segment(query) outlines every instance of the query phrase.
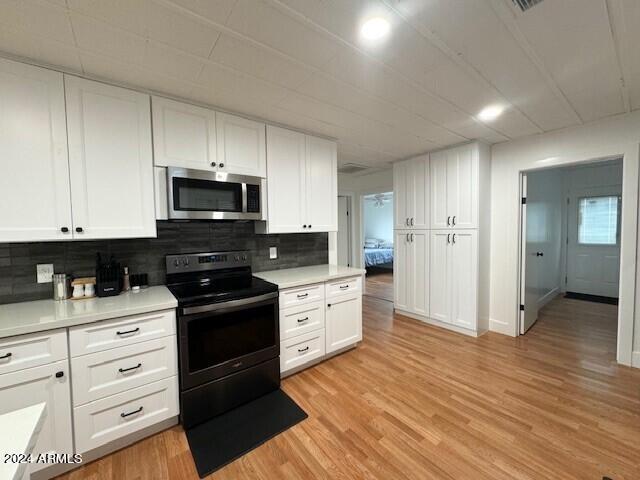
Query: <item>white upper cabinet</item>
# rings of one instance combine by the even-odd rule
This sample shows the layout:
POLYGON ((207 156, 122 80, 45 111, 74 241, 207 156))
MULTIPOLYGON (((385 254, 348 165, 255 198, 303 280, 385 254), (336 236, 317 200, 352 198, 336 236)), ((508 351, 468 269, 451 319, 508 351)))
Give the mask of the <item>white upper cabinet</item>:
POLYGON ((306 135, 306 191, 307 229, 311 231, 324 232, 337 230, 337 147, 335 142, 306 135))
POLYGON ((218 171, 234 174, 265 177, 267 172, 266 157, 265 124, 229 114, 216 113, 217 131, 217 147, 218 171))
POLYGON ((152 237, 156 235, 154 204, 153 169, 149 96, 129 90, 71 76, 65 76, 70 173, 73 208, 74 239, 152 237))
POLYGON ((0 178, 0 242, 62 240, 72 238, 72 228, 63 78, 62 74, 44 69, 6 60, 0 59, 0 156, 4 170, 0 178))
MULTIPOLYGON (((305 136, 300 133, 276 127, 267 126, 267 148, 268 166, 267 170, 268 220, 268 233, 286 233, 302 231, 306 215, 306 204, 305 200, 306 182, 305 136)), ((255 224, 257 228, 261 224, 255 224)))
POLYGON ((261 233, 296 233, 337 231, 337 159, 335 143, 282 128, 267 126, 267 190, 268 198, 267 213, 268 221, 256 223, 256 232, 261 233))
POLYGON ((430 180, 431 188, 431 228, 435 229, 448 228, 478 228, 479 190, 479 144, 468 144, 431 154, 430 180))
POLYGON ((216 114, 213 110, 154 96, 152 100, 154 161, 156 166, 170 166, 204 170, 217 170, 216 145, 216 114))
POLYGON ((394 224, 396 229, 426 229, 430 227, 429 217, 430 211, 429 204, 430 200, 429 161, 429 155, 423 155, 415 158, 394 164, 394 191, 395 195, 394 202, 394 224))

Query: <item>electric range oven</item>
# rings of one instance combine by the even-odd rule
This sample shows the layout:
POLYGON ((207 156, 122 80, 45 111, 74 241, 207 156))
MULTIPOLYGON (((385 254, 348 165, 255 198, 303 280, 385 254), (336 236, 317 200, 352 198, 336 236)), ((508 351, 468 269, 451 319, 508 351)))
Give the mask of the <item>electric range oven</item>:
POLYGON ((279 363, 279 310, 277 286, 252 276, 249 252, 217 252, 211 253, 167 256, 167 282, 169 288, 179 301, 177 310, 181 416, 183 427, 188 428, 265 394, 278 388, 280 384, 279 363))

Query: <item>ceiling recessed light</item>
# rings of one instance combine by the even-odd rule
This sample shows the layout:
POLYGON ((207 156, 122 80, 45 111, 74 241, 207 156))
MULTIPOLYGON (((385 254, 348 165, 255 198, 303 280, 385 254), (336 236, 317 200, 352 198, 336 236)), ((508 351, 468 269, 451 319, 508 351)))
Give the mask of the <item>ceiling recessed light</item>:
POLYGON ((379 17, 374 17, 364 22, 361 27, 361 34, 364 39, 369 40, 376 40, 381 38, 385 36, 389 33, 390 28, 390 24, 386 19, 379 17))
POLYGON ((478 115, 478 118, 483 121, 492 121, 498 117, 502 114, 504 110, 504 106, 500 105, 493 105, 485 107, 478 115))

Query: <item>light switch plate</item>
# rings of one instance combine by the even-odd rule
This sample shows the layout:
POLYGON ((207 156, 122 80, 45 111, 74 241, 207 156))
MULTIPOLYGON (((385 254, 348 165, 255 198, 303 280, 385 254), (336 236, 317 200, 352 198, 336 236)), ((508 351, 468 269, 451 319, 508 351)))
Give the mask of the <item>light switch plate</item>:
POLYGON ((269 250, 269 258, 272 259, 277 259, 278 257, 277 247, 270 247, 269 250))
POLYGON ((37 264, 37 283, 52 283, 52 276, 54 272, 54 264, 37 264))

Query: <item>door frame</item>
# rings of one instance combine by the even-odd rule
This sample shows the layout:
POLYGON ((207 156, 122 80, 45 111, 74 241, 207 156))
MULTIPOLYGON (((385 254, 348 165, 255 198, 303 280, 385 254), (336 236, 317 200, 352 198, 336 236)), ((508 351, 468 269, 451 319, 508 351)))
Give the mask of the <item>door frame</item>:
MULTIPOLYGON (((339 198, 343 196, 346 200, 347 214, 347 219, 348 255, 347 255, 349 267, 354 267, 354 250, 353 245, 354 241, 353 214, 353 199, 354 195, 350 194, 338 194, 338 207, 339 205, 339 198)), ((338 243, 336 243, 336 252, 338 249, 338 243)), ((338 219, 338 226, 339 224, 339 218, 338 219)), ((338 231, 336 235, 340 232, 338 231)))
MULTIPOLYGON (((634 323, 636 280, 636 254, 638 231, 638 161, 632 157, 626 158, 624 153, 620 153, 597 158, 586 159, 575 162, 551 165, 539 168, 520 169, 518 176, 518 223, 518 251, 521 255, 524 240, 522 235, 523 219, 521 207, 522 201, 522 180, 523 174, 542 170, 575 166, 582 166, 592 163, 598 163, 614 160, 622 160, 623 165, 620 262, 619 297, 617 325, 617 336, 616 359, 619 364, 632 365, 634 333, 634 323)), ((522 293, 523 289, 522 266, 518 261, 517 289, 518 293, 514 307, 517 313, 516 318, 520 320, 520 305, 523 300, 522 293)), ((515 334, 520 336, 520 326, 518 322, 515 334)))

